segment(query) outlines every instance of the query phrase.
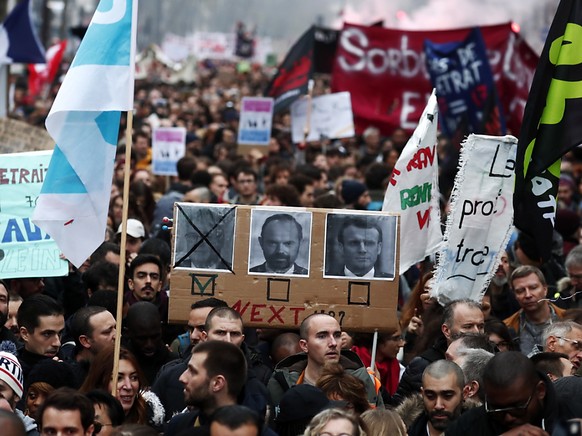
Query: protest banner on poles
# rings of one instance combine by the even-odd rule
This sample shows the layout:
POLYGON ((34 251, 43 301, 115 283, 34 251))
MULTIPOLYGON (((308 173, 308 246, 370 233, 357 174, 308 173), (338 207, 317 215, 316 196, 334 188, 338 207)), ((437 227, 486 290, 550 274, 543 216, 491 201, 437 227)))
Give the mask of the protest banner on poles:
POLYGON ((491 278, 495 272, 499 263, 501 251, 505 249, 511 233, 513 218, 512 198, 515 176, 515 159, 517 148, 517 139, 512 136, 497 137, 481 135, 470 135, 463 145, 460 158, 460 166, 451 197, 451 210, 448 216, 444 241, 439 253, 434 282, 431 294, 443 305, 451 301, 466 298, 480 302, 491 278))
POLYGON ((53 151, 39 151, 35 152, 4 154, 0 156, 0 268, 0 278, 46 277, 57 276, 65 276, 68 272, 68 265, 67 261, 60 259, 60 250, 54 240, 37 226, 32 223, 31 218, 53 151))
POLYGON ((400 253, 400 271, 404 272, 417 262, 421 261, 427 256, 436 252, 442 240, 438 185, 438 156, 436 152, 438 117, 438 108, 436 94, 434 90, 414 132, 402 152, 393 170, 385 195, 382 210, 401 214, 401 240, 405 242, 400 253))
POLYGON ((273 113, 274 102, 272 98, 251 97, 244 97, 241 103, 241 107, 239 123, 238 140, 238 145, 245 145, 268 146, 270 142, 273 113))
POLYGON ((307 120, 309 111, 308 106, 309 104, 307 99, 300 99, 295 101, 291 106, 292 136, 292 140, 295 144, 304 141, 318 141, 324 138, 336 139, 339 138, 346 138, 355 136, 353 117, 351 103, 351 98, 349 92, 341 92, 312 98, 310 120, 307 120), (304 138, 304 130, 306 125, 310 126, 309 132, 307 138, 304 138))
POLYGON ((177 175, 177 161, 185 155, 186 147, 186 129, 182 127, 160 127, 154 129, 152 135, 152 173, 156 175, 164 175, 173 176, 177 175))

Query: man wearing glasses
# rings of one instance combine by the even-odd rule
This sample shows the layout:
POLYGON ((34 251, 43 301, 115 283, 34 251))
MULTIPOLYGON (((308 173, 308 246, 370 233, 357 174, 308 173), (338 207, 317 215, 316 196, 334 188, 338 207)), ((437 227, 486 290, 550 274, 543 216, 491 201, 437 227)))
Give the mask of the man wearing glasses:
POLYGON ((542 339, 544 347, 544 351, 566 354, 573 365, 572 373, 576 373, 582 362, 582 325, 572 321, 562 321, 553 323, 544 330, 542 339))
POLYGON ((533 363, 522 353, 514 351, 509 351, 496 354, 486 365, 483 376, 485 399, 483 406, 467 411, 447 429, 446 436, 467 435, 475 436, 514 435, 550 435, 558 422, 570 417, 561 416, 556 392, 550 380, 544 375, 536 371, 533 363))

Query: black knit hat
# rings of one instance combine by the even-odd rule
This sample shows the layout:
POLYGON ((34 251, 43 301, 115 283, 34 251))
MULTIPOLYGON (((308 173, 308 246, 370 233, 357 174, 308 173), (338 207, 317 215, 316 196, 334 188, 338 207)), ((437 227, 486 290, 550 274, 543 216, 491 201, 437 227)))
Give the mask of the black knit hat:
POLYGON ((25 393, 27 394, 29 388, 33 383, 40 382, 44 382, 56 389, 63 387, 77 388, 75 376, 71 367, 68 363, 56 361, 52 359, 45 359, 38 362, 30 371, 25 381, 25 393))

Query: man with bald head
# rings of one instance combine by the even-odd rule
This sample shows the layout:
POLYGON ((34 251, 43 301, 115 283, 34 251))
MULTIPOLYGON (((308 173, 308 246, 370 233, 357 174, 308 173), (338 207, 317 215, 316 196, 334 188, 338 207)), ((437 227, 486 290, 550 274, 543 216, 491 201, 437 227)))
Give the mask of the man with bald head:
POLYGON ((271 400, 276 412, 281 398, 289 388, 298 384, 306 384, 315 385, 325 364, 329 362, 339 362, 344 368, 346 372, 355 376, 365 383, 369 403, 383 406, 382 397, 377 392, 374 384, 364 365, 354 352, 346 350, 341 350, 341 327, 336 319, 326 314, 313 314, 304 319, 300 326, 300 339, 299 344, 303 352, 287 357, 277 365, 268 384, 268 388, 271 395, 271 400))

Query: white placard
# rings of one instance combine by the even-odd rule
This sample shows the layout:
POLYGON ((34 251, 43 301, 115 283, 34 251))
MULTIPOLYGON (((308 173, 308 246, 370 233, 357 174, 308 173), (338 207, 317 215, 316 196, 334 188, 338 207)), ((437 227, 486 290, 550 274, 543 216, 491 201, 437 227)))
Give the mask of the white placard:
POLYGON ((270 141, 272 124, 274 102, 272 98, 248 97, 243 97, 241 105, 241 110, 239 122, 238 141, 238 145, 251 145, 268 146, 270 141))
POLYGON ((185 155, 186 128, 180 127, 161 127, 153 130, 152 141, 152 173, 156 175, 177 175, 177 161, 185 155))
POLYGON ((309 102, 307 98, 303 98, 294 102, 291 106, 292 130, 292 139, 295 144, 304 141, 304 133, 307 125, 310 130, 306 141, 317 141, 323 138, 342 138, 353 137, 355 134, 350 92, 341 92, 312 98, 311 107, 309 110, 309 102), (307 118, 310 110, 311 116, 309 122, 307 118))

